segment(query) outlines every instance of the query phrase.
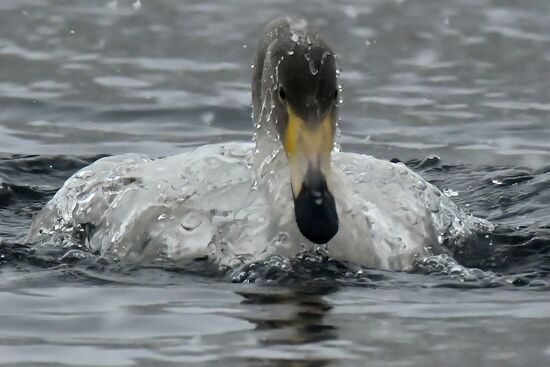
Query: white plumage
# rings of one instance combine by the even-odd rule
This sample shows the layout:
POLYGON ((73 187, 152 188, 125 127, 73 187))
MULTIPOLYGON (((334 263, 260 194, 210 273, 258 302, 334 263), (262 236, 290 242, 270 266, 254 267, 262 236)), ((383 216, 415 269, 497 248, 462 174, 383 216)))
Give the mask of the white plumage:
MULTIPOLYGON (((291 256, 315 246, 300 233, 295 222, 286 158, 282 151, 275 151, 253 170, 254 145, 242 143, 203 146, 193 151, 155 160, 133 154, 103 158, 73 175, 35 218, 28 239, 33 242, 53 236, 64 241, 78 239, 95 252, 134 261, 148 262, 160 259, 183 263, 207 256, 210 261, 229 266, 262 259, 274 254, 291 256)), ((490 223, 465 214, 439 190, 401 163, 396 164, 354 153, 333 153, 333 171, 328 184, 334 195, 340 220, 340 230, 327 246, 330 257, 372 267, 394 270, 410 269, 418 255, 422 257, 443 252, 442 242, 457 246, 476 230, 490 230, 490 223)))

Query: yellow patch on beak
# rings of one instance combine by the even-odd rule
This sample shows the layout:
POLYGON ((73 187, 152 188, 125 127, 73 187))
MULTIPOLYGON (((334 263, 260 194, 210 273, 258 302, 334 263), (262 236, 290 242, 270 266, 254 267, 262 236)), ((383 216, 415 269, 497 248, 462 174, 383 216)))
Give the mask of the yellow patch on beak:
POLYGON ((283 144, 288 158, 290 170, 292 188, 294 197, 298 196, 301 190, 304 178, 309 168, 318 169, 327 177, 330 173, 330 156, 333 146, 333 140, 334 130, 330 112, 327 113, 318 124, 310 124, 310 126, 302 119, 295 114, 291 107, 287 105, 288 123, 283 144))

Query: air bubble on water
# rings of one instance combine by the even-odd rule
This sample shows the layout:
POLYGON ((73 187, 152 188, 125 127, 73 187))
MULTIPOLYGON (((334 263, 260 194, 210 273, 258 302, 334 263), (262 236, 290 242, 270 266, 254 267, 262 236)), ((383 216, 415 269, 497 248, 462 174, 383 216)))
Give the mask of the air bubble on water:
POLYGON ((292 56, 293 54, 294 56, 294 51, 293 50, 289 50, 288 53, 288 55, 292 56))
POLYGON ((503 183, 503 182, 497 179, 493 179, 492 182, 493 184, 498 185, 502 185, 503 183))

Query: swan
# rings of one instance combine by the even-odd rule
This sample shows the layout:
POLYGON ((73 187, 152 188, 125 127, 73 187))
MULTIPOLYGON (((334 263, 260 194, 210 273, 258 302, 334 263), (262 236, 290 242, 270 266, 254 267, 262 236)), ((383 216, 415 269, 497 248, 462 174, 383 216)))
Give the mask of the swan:
POLYGON ((262 34, 256 53, 251 87, 254 125, 254 143, 237 142, 206 145, 177 155, 156 159, 137 154, 127 154, 103 158, 76 172, 34 218, 27 239, 28 243, 55 241, 60 246, 79 245, 95 253, 138 262, 170 261, 184 266, 197 259, 205 259, 221 266, 232 266, 264 259, 272 255, 292 256, 324 246, 329 257, 369 267, 390 270, 410 270, 418 258, 450 252, 478 231, 492 231, 492 223, 466 214, 439 190, 402 163, 393 163, 365 155, 334 150, 340 99, 335 54, 317 31, 312 29, 302 20, 279 18, 268 24, 262 34))

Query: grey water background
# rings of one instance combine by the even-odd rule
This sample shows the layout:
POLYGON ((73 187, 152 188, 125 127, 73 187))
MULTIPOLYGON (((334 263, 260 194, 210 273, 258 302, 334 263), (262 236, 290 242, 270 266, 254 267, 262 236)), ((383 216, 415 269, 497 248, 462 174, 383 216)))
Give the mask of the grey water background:
POLYGON ((277 1, 230 0, 217 2, 195 1, 94 1, 0 0, 0 366, 464 366, 547 366, 550 359, 550 1, 479 0, 277 1), (291 271, 276 264, 261 264, 236 278, 201 269, 139 267, 93 256, 77 258, 50 249, 38 250, 22 243, 34 212, 38 211, 73 172, 103 155, 138 152, 160 157, 211 142, 251 140, 249 81, 254 50, 260 30, 271 18, 282 15, 304 16, 317 27, 338 53, 344 101, 341 111, 342 149, 404 161, 456 200, 466 210, 496 223, 496 233, 479 237, 475 252, 455 254, 460 262, 473 270, 466 273, 435 261, 411 273, 389 273, 328 261, 297 261, 291 271), (434 154, 441 160, 422 160, 434 154))

